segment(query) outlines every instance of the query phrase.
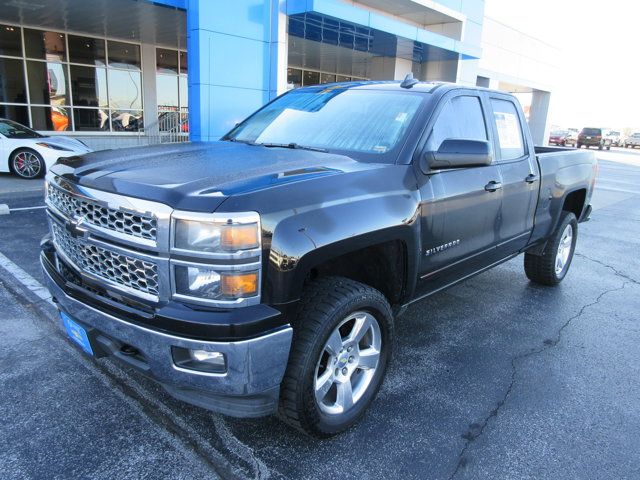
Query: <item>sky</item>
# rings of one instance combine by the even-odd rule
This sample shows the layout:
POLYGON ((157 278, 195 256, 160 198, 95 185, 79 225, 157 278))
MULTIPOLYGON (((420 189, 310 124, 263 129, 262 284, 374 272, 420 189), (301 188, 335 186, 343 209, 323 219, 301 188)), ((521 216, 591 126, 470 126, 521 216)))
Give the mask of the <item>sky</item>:
POLYGON ((640 0, 485 0, 486 15, 555 46, 560 49, 559 58, 551 61, 558 66, 558 77, 546 83, 554 85, 549 116, 552 124, 565 127, 599 126, 613 128, 630 128, 640 130, 640 57, 637 52, 640 45, 640 0))

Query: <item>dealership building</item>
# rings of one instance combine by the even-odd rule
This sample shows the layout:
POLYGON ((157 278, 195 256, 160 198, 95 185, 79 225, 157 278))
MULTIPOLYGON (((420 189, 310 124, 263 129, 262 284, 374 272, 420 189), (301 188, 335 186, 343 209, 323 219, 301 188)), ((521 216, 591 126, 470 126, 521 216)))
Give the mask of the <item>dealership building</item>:
POLYGON ((525 108, 536 144, 544 144, 555 69, 552 59, 560 57, 555 48, 484 15, 484 0, 69 0, 0 0, 0 117, 9 118, 43 132, 75 136, 96 149, 187 140, 210 141, 218 139, 251 112, 278 95, 300 86, 341 81, 402 79, 409 71, 419 80, 455 82, 516 92, 525 108))

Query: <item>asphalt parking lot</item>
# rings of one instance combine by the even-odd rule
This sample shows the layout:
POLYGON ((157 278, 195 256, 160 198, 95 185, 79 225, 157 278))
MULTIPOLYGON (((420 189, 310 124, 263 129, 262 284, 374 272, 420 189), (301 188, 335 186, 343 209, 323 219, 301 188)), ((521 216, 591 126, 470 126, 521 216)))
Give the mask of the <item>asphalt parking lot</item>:
POLYGON ((58 326, 53 307, 38 286, 42 279, 37 261, 39 240, 46 233, 45 214, 42 206, 42 191, 38 182, 18 186, 6 175, 0 176, 0 204, 7 204, 12 212, 0 216, 0 441, 0 470, 2 478, 333 478, 404 478, 437 479, 517 478, 634 479, 640 478, 640 282, 640 152, 618 149, 599 153, 600 169, 591 221, 580 225, 576 255, 568 276, 559 288, 545 288, 527 282, 520 257, 415 305, 397 320, 397 344, 390 372, 376 401, 362 422, 342 436, 324 441, 308 439, 271 418, 248 420, 229 419, 172 399, 151 381, 108 360, 93 361, 67 341, 58 326))

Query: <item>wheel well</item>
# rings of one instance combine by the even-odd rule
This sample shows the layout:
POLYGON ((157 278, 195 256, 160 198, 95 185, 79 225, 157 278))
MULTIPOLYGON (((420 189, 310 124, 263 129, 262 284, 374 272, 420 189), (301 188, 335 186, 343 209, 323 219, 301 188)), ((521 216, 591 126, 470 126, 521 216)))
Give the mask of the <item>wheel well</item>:
POLYGON ((565 199, 562 210, 568 211, 574 213, 577 219, 579 220, 583 210, 585 202, 586 196, 586 189, 582 189, 569 193, 565 199))
POLYGON ((406 246, 403 241, 395 240, 371 246, 345 254, 322 263, 311 269, 306 280, 310 281, 323 276, 342 276, 368 285, 378 290, 388 299, 389 303, 393 305, 401 302, 406 286, 406 265, 407 261, 406 246))

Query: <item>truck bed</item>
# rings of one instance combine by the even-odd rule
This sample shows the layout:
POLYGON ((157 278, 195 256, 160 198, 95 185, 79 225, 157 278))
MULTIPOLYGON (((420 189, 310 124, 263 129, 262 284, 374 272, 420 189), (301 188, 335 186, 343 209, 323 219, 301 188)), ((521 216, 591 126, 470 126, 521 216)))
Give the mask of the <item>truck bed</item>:
MULTIPOLYGON (((540 173, 540 183, 539 200, 535 216, 534 230, 531 240, 531 244, 540 239, 547 238, 556 224, 563 206, 562 202, 566 194, 576 192, 575 195, 582 196, 583 205, 588 205, 595 180, 597 165, 597 161, 593 151, 561 147, 535 147, 536 158, 540 173)), ((585 219, 578 217, 578 222, 585 219)))

